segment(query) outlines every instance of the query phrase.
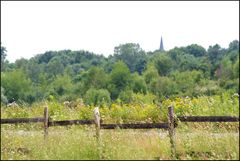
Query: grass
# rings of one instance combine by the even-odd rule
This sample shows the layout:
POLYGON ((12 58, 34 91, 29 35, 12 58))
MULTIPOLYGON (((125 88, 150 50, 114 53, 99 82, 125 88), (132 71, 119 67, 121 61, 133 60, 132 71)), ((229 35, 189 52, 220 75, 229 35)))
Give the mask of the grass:
MULTIPOLYGON (((101 130, 100 142, 96 140, 94 126, 79 126, 53 127, 49 128, 49 134, 46 141, 43 137, 43 130, 27 130, 24 128, 10 129, 4 125, 1 129, 1 159, 6 160, 12 159, 17 160, 23 159, 28 160, 40 160, 44 159, 71 160, 75 159, 94 160, 104 159, 123 160, 127 159, 138 160, 148 160, 171 159, 170 144, 167 131, 159 129, 143 130, 133 130, 127 129, 123 130, 119 129, 111 130, 101 130)), ((238 128, 226 129, 222 129, 216 132, 210 129, 197 129, 194 127, 188 127, 188 129, 180 128, 176 128, 176 139, 177 159, 202 159, 239 160, 239 133, 238 128)), ((232 126, 239 127, 239 123, 232 123, 232 126)))
MULTIPOLYGON (((76 159, 93 160, 105 159, 120 160, 128 159, 141 160, 158 160, 162 159, 167 160, 172 160, 171 156, 170 143, 167 131, 154 129, 148 130, 132 130, 126 129, 122 130, 118 129, 112 130, 101 130, 100 142, 96 139, 94 126, 78 126, 54 127, 49 127, 49 134, 46 141, 43 137, 43 127, 42 123, 34 123, 30 124, 1 125, 1 159, 6 160, 46 160, 50 159, 59 160, 72 160, 76 159)), ((158 105, 154 104, 145 104, 136 102, 129 104, 111 104, 110 107, 100 107, 101 117, 104 123, 117 123, 146 122, 166 122, 167 118, 167 106, 173 105, 176 116, 187 115, 214 116, 239 116, 239 99, 231 97, 231 95, 223 93, 221 96, 203 96, 196 98, 176 98, 172 100, 166 99, 158 105)), ((177 159, 190 159, 197 160, 201 159, 232 160, 239 160, 239 122, 233 123, 180 123, 176 130, 176 141, 177 159)), ((87 106, 80 104, 73 108, 67 108, 58 102, 43 102, 41 103, 36 103, 31 106, 26 106, 6 108, 1 108, 1 118, 34 117, 39 117, 43 116, 43 109, 47 103, 49 110, 49 114, 52 120, 83 119, 93 119, 93 106, 87 106)))

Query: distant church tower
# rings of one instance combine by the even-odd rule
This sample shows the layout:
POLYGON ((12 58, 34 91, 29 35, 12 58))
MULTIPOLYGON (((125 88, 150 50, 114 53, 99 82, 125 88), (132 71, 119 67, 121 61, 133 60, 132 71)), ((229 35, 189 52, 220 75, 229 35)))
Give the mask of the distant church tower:
POLYGON ((161 35, 160 49, 160 51, 164 51, 164 49, 162 37, 161 35))

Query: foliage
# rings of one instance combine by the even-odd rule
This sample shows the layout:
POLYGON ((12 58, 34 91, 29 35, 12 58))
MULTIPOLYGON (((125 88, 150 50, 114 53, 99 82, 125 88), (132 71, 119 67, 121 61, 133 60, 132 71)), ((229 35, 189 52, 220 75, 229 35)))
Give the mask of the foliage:
POLYGON ((206 51, 203 47, 196 44, 193 44, 186 47, 186 53, 188 53, 196 57, 200 57, 205 55, 206 53, 206 51))
POLYGON ((116 99, 121 91, 122 91, 132 86, 132 81, 131 74, 128 68, 124 62, 120 61, 118 61, 114 66, 110 76, 110 81, 111 85, 109 89, 112 94, 111 97, 114 99, 116 99))
POLYGON ((6 48, 1 45, 1 85, 4 89, 4 95, 11 102, 15 100, 19 102, 23 101, 32 104, 32 103, 46 100, 51 94, 57 101, 74 100, 80 97, 85 99, 89 104, 104 104, 95 99, 91 99, 89 89, 98 90, 103 89, 108 91, 103 92, 107 100, 106 104, 113 101, 117 102, 128 103, 134 99, 130 98, 132 94, 152 94, 156 96, 157 102, 161 101, 167 98, 172 98, 182 96, 198 96, 205 95, 209 96, 222 93, 227 91, 231 93, 235 92, 239 93, 239 43, 237 39, 229 43, 229 47, 225 49, 218 44, 211 46, 206 50, 201 46, 197 44, 192 44, 185 47, 176 47, 168 51, 161 52, 157 50, 153 52, 146 52, 136 43, 131 43, 121 44, 114 48, 114 54, 106 57, 82 50, 76 51, 67 50, 53 51, 46 51, 45 53, 36 55, 28 60, 23 58, 17 60, 13 63, 9 63, 6 58, 7 52, 6 48), (109 102, 107 94, 109 92, 111 100, 109 102))
POLYGON ((173 62, 166 54, 156 53, 156 56, 152 59, 154 59, 155 66, 158 71, 158 74, 161 76, 166 76, 171 70, 173 63, 173 62))
POLYGON ((146 64, 147 58, 144 51, 141 49, 139 44, 129 43, 126 44, 122 44, 114 48, 114 55, 116 58, 116 60, 121 60, 127 65, 131 72, 137 71, 140 75, 144 69, 146 64))
POLYGON ((4 104, 8 103, 7 97, 5 96, 5 92, 3 87, 1 85, 1 105, 4 104))
MULTIPOLYGON (((1 118, 23 118, 42 117, 44 106, 49 108, 50 120, 60 120, 93 119, 93 110, 96 106, 100 106, 100 114, 104 123, 167 122, 167 116, 168 106, 173 105, 176 116, 184 115, 209 116, 239 116, 239 40, 233 40, 227 49, 221 48, 218 44, 211 46, 206 50, 197 44, 193 44, 186 47, 179 47, 163 52, 156 51, 152 52, 146 52, 140 48, 140 44, 128 43, 115 47, 114 54, 107 57, 81 50, 77 51, 66 50, 56 51, 48 51, 28 59, 19 59, 10 64, 6 58, 7 52, 6 48, 1 46, 1 106, 1 118), (17 107, 8 107, 4 105, 15 100, 20 105, 17 107), (71 101, 69 106, 64 105, 63 101, 71 101)), ((120 159, 160 159, 171 160, 169 139, 164 139, 163 131, 152 130, 148 131, 144 130, 119 130, 101 131, 102 158, 100 158, 97 143, 93 136, 92 127, 79 126, 57 127, 51 127, 47 143, 42 141, 42 125, 36 124, 1 125, 1 159, 22 159, 26 160, 45 159, 92 159, 120 159)), ((193 124, 179 123, 177 130, 177 159, 222 159, 226 160, 231 159, 239 160, 239 123, 227 123, 221 124, 217 123, 193 124), (212 136, 219 132, 225 132, 221 137, 212 136), (238 133, 230 133, 225 136, 228 130, 233 130, 238 133), (200 130, 206 130, 205 134, 200 130)))
POLYGON ((4 66, 5 62, 5 61, 7 54, 6 53, 7 51, 5 47, 3 46, 2 45, 1 43, 1 72, 4 71, 5 64, 4 66))
POLYGON ((121 91, 118 98, 123 102, 128 103, 130 103, 132 100, 133 91, 131 90, 123 90, 125 91, 121 91))
POLYGON ((3 73, 1 77, 1 83, 4 89, 5 89, 5 93, 6 97, 10 100, 25 100, 26 93, 31 90, 31 82, 24 72, 20 69, 10 72, 4 73, 3 73))
MULTIPOLYGON (((49 127, 48 140, 43 143, 42 124, 31 125, 31 124, 18 125, 5 125, 1 126, 1 159, 28 159, 32 160, 37 159, 99 159, 98 145, 94 136, 95 132, 94 126, 81 126, 81 125, 62 127, 49 127)), ((104 123, 121 123, 144 122, 167 122, 167 109, 169 105, 174 105, 174 111, 177 116, 182 115, 200 115, 204 116, 209 115, 215 116, 224 115, 239 116, 239 100, 237 96, 234 96, 229 93, 222 93, 222 95, 181 98, 167 99, 161 102, 158 106, 153 103, 136 102, 122 105, 114 103, 109 106, 104 106, 100 107, 100 114, 104 123)), ((239 159, 239 123, 182 123, 180 122, 176 131, 177 159, 239 159)), ((130 130, 126 129, 122 130, 116 129, 114 130, 101 130, 101 159, 157 159, 171 159, 170 144, 167 131, 160 130, 130 130)), ((54 120, 77 119, 92 119, 94 106, 90 106, 77 104, 75 108, 71 109, 64 107, 62 103, 53 100, 40 103, 35 103, 30 106, 1 108, 1 118, 35 117, 43 115, 43 110, 46 104, 49 108, 50 119, 54 120)), ((135 101, 139 101, 144 96, 137 94, 135 101)), ((148 95, 149 100, 154 99, 152 95, 148 95)))
POLYGON ((104 103, 109 104, 111 102, 110 93, 109 94, 108 90, 104 89, 97 89, 99 90, 92 88, 90 88, 86 93, 85 98, 84 96, 84 100, 85 104, 90 105, 96 105, 94 106, 99 105, 97 106, 101 105, 106 104, 104 103))
POLYGON ((145 81, 143 77, 141 77, 138 73, 134 73, 132 76, 133 82, 133 88, 132 88, 134 93, 142 93, 146 94, 147 90, 147 86, 145 81))

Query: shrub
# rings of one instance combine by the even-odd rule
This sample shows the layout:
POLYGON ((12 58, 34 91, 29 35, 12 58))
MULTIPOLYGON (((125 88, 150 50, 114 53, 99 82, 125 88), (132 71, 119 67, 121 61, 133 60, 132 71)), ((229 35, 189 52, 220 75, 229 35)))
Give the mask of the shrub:
POLYGON ((118 98, 124 103, 130 103, 131 102, 133 98, 132 99, 133 95, 133 91, 131 90, 123 90, 125 91, 121 91, 118 98))
POLYGON ((92 88, 90 88, 86 93, 86 94, 84 98, 84 103, 88 105, 95 105, 93 106, 99 105, 103 105, 104 103, 108 103, 107 104, 111 102, 110 93, 109 94, 108 90, 104 89, 99 89, 99 90, 92 88))
POLYGON ((4 89, 5 88, 1 87, 1 103, 5 104, 8 103, 7 97, 4 95, 4 89))

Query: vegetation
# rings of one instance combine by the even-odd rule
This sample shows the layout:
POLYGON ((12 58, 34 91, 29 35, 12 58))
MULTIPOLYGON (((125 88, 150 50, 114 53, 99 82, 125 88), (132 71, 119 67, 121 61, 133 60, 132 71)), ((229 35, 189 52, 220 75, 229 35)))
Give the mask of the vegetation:
MULTIPOLYGON (((104 123, 161 122, 167 122, 167 109, 170 105, 174 106, 175 114, 179 116, 186 115, 215 116, 239 116, 239 41, 233 40, 227 49, 222 48, 217 44, 206 49, 196 44, 164 51, 145 52, 138 44, 131 43, 123 44, 115 47, 113 55, 106 57, 85 51, 73 51, 69 50, 55 51, 49 51, 35 56, 28 60, 23 58, 19 59, 12 63, 6 60, 7 49, 1 46, 1 118, 38 117, 43 116, 43 109, 47 104, 49 111, 50 119, 55 120, 78 119, 92 119, 94 107, 99 106, 102 119, 104 123), (8 107, 7 104, 15 101, 19 105, 8 107), (63 101, 70 101, 68 105, 64 105, 63 101)), ((42 124, 31 124, 3 125, 1 129, 1 159, 114 159, 171 159, 169 139, 165 130, 101 130, 100 156, 93 126, 50 127, 48 140, 44 143, 42 131, 42 124)), ((232 159, 239 160, 239 123, 180 123, 176 133, 177 159, 232 159)))
POLYGON ((167 98, 171 98, 187 96, 192 97, 217 95, 227 90, 231 94, 239 92, 239 42, 235 40, 230 43, 228 48, 221 48, 218 44, 211 46, 206 50, 197 44, 193 44, 186 47, 175 48, 164 52, 157 50, 153 52, 146 52, 140 48, 139 44, 129 43, 120 45, 115 47, 113 56, 106 57, 85 51, 73 51, 69 50, 55 51, 48 51, 42 54, 37 55, 28 60, 23 58, 17 60, 13 63, 9 63, 6 59, 7 53, 7 49, 1 46, 1 103, 4 104, 14 100, 19 103, 26 103, 30 104, 42 101, 52 97, 60 102, 67 101, 75 101, 81 97, 87 105, 101 105, 103 102, 99 96, 104 97, 109 105, 117 101, 124 103, 130 103, 132 94, 152 94, 156 96, 155 102, 162 101, 167 98))
MULTIPOLYGON (((30 131, 17 129, 19 130, 9 130, 3 127, 2 126, 1 145, 1 160, 11 159, 18 160, 22 159, 31 160, 44 160, 53 159, 68 160, 73 159, 78 160, 82 159, 91 160, 108 159, 112 160, 135 159, 133 160, 146 159, 157 160, 161 159, 168 160, 172 160, 171 155, 169 139, 167 131, 161 130, 127 130, 101 130, 100 136, 101 134, 100 150, 98 150, 99 145, 95 137, 94 127, 71 126, 69 127, 51 127, 49 130, 49 135, 47 141, 44 141, 43 137, 42 130, 32 130, 30 131), (98 155, 100 151, 102 155, 98 155)), ((176 135, 176 141, 177 159, 184 160, 182 159, 199 160, 207 159, 214 160, 239 160, 239 136, 234 129, 231 131, 221 128, 221 133, 213 133, 212 128, 205 125, 205 129, 188 128, 191 133, 186 133, 186 127, 183 131, 177 128, 176 135)), ((225 126, 230 126, 226 124, 225 126)))

